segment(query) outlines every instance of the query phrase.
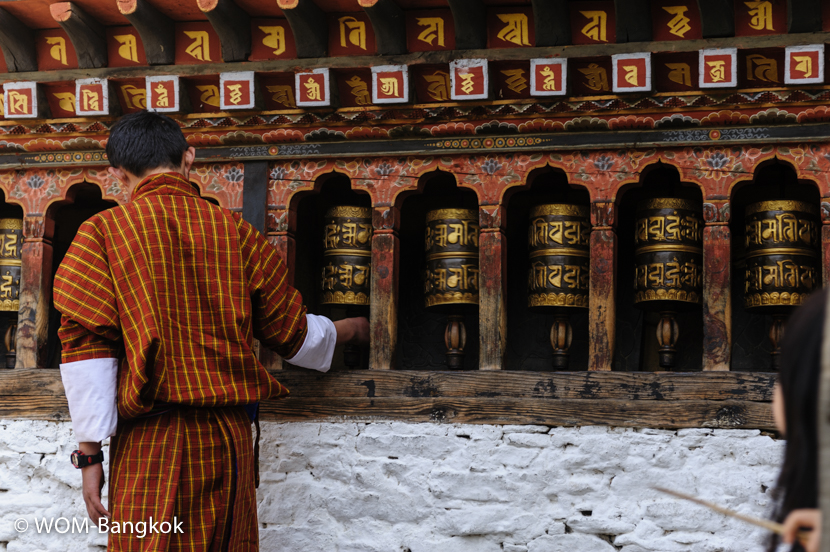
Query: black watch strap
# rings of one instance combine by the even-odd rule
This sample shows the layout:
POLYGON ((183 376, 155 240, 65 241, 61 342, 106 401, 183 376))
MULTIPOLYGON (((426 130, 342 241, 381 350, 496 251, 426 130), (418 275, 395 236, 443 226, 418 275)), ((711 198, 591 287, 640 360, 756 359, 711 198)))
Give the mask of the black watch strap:
POLYGON ((74 450, 71 455, 71 460, 74 467, 79 469, 103 462, 104 458, 103 451, 100 451, 96 454, 87 456, 81 450, 74 450))

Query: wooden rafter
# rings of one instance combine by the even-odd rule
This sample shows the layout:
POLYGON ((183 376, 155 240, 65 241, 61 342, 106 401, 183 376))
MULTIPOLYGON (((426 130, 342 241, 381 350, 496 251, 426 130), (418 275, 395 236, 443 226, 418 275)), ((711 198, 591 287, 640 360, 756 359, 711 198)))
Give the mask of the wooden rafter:
POLYGON ((616 26, 616 34, 617 42, 646 42, 652 40, 652 24, 650 6, 649 0, 615 0, 616 26))
POLYGON ((251 52, 251 39, 250 16, 231 0, 197 0, 199 7, 208 19, 220 38, 222 53, 222 57, 225 62, 246 61, 251 52))
POLYGON ((732 0, 698 0, 702 26, 702 34, 704 39, 728 37, 734 36, 735 29, 734 8, 732 0))
POLYGON ((164 65, 173 63, 175 56, 175 30, 173 20, 161 13, 146 0, 118 0, 119 11, 124 15, 138 32, 142 40, 147 61, 150 65, 164 65))
POLYGON ((327 52, 328 28, 326 21, 326 14, 311 0, 277 0, 278 5, 286 17, 294 35, 296 51, 299 58, 325 57, 327 52))
POLYGON ((0 44, 9 72, 18 72, 37 71, 37 62, 35 51, 33 33, 15 17, 0 7, 0 44))
POLYGON ((535 26, 536 46, 543 47, 566 45, 571 43, 570 23, 567 17, 563 17, 562 14, 568 14, 568 0, 532 0, 535 26))
POLYGON ((107 63, 107 51, 105 27, 72 2, 59 2, 50 6, 51 15, 66 32, 70 39, 76 51, 79 67, 83 69, 106 67, 107 63))
POLYGON ((486 8, 481 0, 448 0, 454 19, 456 48, 462 50, 485 48, 487 43, 486 22, 486 8))
POLYGON ((373 26, 378 54, 383 55, 402 54, 407 52, 404 11, 392 0, 359 0, 360 5, 368 16, 373 26))
MULTIPOLYGON (((644 48, 653 52, 693 52, 705 48, 729 48, 736 47, 744 49, 767 48, 781 48, 794 45, 803 45, 806 39, 801 34, 783 34, 751 37, 729 37, 709 40, 701 39, 682 41, 663 41, 649 43, 646 47, 641 43, 599 44, 528 48, 513 48, 496 50, 482 49, 463 52, 465 57, 476 58, 486 58, 492 61, 520 61, 536 58, 558 56, 573 58, 607 56, 615 54, 641 52, 644 48)), ((175 73, 185 77, 203 75, 214 75, 224 72, 241 70, 237 63, 207 63, 196 65, 109 68, 93 70, 70 69, 40 72, 27 76, 28 80, 43 82, 58 82, 92 77, 101 78, 139 78, 147 76, 175 73)), ((343 56, 310 60, 301 64, 308 69, 322 68, 341 69, 358 68, 387 63, 414 66, 424 64, 437 64, 448 63, 460 56, 457 50, 450 51, 422 52, 386 57, 374 56, 343 56)), ((245 65, 246 70, 265 72, 294 72, 299 64, 296 59, 251 62, 245 65)), ((830 42, 830 32, 820 32, 810 35, 810 41, 815 43, 830 42)), ((17 80, 13 73, 0 74, 0 80, 17 80)))

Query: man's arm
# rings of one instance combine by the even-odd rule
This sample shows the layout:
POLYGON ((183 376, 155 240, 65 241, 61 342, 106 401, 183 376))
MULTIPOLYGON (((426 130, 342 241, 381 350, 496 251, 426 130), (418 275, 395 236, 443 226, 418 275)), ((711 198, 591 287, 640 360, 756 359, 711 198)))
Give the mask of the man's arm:
POLYGON ((348 342, 369 343, 368 321, 364 318, 352 318, 334 322, 325 317, 307 314, 299 292, 287 283, 287 270, 276 249, 248 223, 238 219, 241 247, 248 277, 253 307, 254 336, 268 347, 274 350, 289 362, 297 366, 326 372, 330 368, 335 345, 348 342))
MULTIPOLYGON (((100 441, 114 434, 117 426, 116 384, 119 358, 121 353, 121 335, 114 290, 106 257, 103 235, 89 220, 80 229, 56 275, 54 289, 55 306, 62 314, 59 336, 62 344, 61 374, 69 406, 74 431, 79 442, 79 449, 86 455, 95 455, 101 450, 100 441)), ((94 521, 109 515, 100 498, 104 478, 102 464, 82 468, 83 495, 89 516, 94 521)))

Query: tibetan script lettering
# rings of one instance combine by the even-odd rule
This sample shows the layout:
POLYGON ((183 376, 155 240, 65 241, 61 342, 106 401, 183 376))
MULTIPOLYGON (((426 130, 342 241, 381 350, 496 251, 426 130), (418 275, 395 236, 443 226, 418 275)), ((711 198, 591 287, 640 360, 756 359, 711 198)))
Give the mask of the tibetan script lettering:
POLYGON ((669 31, 670 33, 682 38, 691 28, 689 24, 691 20, 684 15, 689 8, 686 6, 681 5, 679 6, 664 6, 663 10, 674 16, 668 23, 669 31))
POLYGON ((116 35, 112 37, 121 44, 118 49, 118 54, 124 59, 134 62, 138 62, 137 43, 135 35, 131 34, 124 35, 116 35))
POLYGON ((442 47, 445 46, 444 25, 444 19, 440 17, 430 17, 426 18, 417 18, 416 21, 417 25, 425 27, 425 29, 418 35, 417 40, 424 42, 432 46, 434 41, 437 41, 437 45, 442 47))
POLYGON ((285 29, 281 26, 259 26, 258 28, 266 35, 262 40, 263 45, 273 49, 273 55, 279 55, 284 53, 286 49, 285 29))
POLYGON ((605 11, 598 10, 600 11, 579 11, 583 16, 589 19, 589 21, 581 30, 582 34, 593 40, 601 42, 607 42, 607 15, 605 11))
POLYGON ((343 48, 348 47, 348 43, 358 47, 363 50, 366 50, 366 26, 364 22, 360 21, 353 17, 349 16, 345 16, 338 19, 340 36, 340 43, 343 48))
POLYGON ((204 31, 184 31, 185 35, 194 40, 186 49, 185 52, 200 61, 211 61, 210 54, 210 41, 208 32, 204 31))

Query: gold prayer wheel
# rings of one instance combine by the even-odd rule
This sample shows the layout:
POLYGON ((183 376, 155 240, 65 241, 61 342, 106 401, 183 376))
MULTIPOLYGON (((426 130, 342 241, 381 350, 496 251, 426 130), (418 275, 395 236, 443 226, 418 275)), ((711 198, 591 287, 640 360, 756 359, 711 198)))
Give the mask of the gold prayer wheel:
POLYGON ((336 206, 329 209, 325 215, 323 263, 321 282, 320 303, 328 305, 369 305, 371 262, 372 208, 348 206, 336 206))
POLYGON ((573 334, 568 312, 575 308, 588 308, 590 263, 590 223, 588 206, 565 204, 548 204, 531 208, 528 232, 529 259, 530 263, 528 278, 528 307, 534 310, 553 311, 555 319, 551 329, 550 339, 553 349, 553 365, 555 369, 567 368, 569 361, 569 351, 573 334))
POLYGON ((461 311, 477 306, 479 302, 479 229, 478 215, 475 210, 461 209, 439 209, 427 212, 425 235, 426 267, 424 275, 425 306, 429 308, 438 308, 451 313, 445 333, 447 365, 451 369, 463 368, 464 349, 466 344, 466 332, 461 311))
POLYGON ((9 313, 10 320, 4 339, 7 350, 6 356, 7 368, 14 368, 16 360, 16 348, 17 314, 20 303, 19 299, 21 284, 23 232, 23 221, 19 218, 2 218, 0 222, 0 261, 0 310, 9 313))
POLYGON ((799 305, 815 288, 818 282, 819 232, 818 208, 808 203, 790 200, 764 201, 751 204, 745 210, 745 286, 744 305, 746 309, 764 313, 774 313, 786 312, 799 305))
POLYGON ((660 367, 672 367, 675 363, 675 346, 680 331, 675 318, 676 311, 694 308, 702 303, 703 273, 702 243, 704 222, 701 215, 702 207, 700 203, 691 200, 675 198, 655 198, 642 201, 637 205, 635 236, 635 303, 638 308, 661 312, 661 319, 657 329, 660 367))
POLYGON ((780 352, 779 342, 782 335, 786 316, 796 307, 818 286, 820 278, 819 259, 820 244, 819 231, 820 226, 818 207, 809 203, 792 200, 759 201, 747 206, 745 213, 745 237, 743 263, 745 270, 744 307, 751 312, 773 315, 773 322, 770 332, 773 368, 777 369, 780 352))
POLYGON ((425 248, 426 252, 425 293, 425 306, 430 307, 449 305, 478 305, 479 301, 478 291, 479 263, 479 225, 477 211, 465 209, 440 209, 428 212, 426 219, 425 248))
POLYGON ((589 220, 589 210, 587 206, 564 204, 553 204, 534 207, 530 213, 528 240, 530 264, 528 279, 528 308, 588 308, 590 260, 590 250, 589 237, 591 228, 589 220))

